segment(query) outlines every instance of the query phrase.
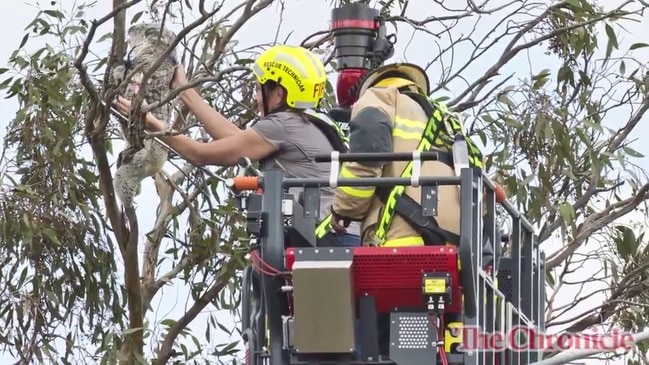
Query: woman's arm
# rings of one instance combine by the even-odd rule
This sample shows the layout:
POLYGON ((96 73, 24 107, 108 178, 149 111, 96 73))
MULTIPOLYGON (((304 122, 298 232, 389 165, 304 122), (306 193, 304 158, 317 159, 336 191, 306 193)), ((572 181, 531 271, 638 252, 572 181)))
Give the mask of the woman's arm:
POLYGON ((208 134, 215 140, 227 138, 243 131, 228 120, 221 114, 210 106, 200 95, 195 89, 191 88, 181 92, 181 100, 200 122, 203 126, 208 134))
MULTIPOLYGON (((179 154, 194 164, 199 166, 206 165, 232 166, 236 164, 241 157, 246 157, 254 161, 259 161, 276 152, 277 148, 262 137, 255 131, 250 129, 239 132, 228 137, 206 143, 199 142, 185 135, 167 136, 163 136, 157 137, 167 144, 179 154)), ((147 116, 147 124, 152 131, 160 131, 164 130, 164 124, 150 113, 147 116)))

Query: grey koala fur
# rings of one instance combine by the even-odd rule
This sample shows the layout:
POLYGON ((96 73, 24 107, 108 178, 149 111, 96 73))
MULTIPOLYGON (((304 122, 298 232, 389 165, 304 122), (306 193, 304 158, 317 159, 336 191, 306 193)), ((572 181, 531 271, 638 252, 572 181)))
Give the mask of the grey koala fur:
MULTIPOLYGON (((114 186, 117 197, 125 207, 133 206, 134 198, 141 193, 141 182, 146 178, 154 175, 162 169, 168 157, 168 150, 151 138, 145 139, 145 126, 141 118, 129 118, 128 122, 120 119, 120 124, 122 135, 127 145, 126 149, 119 154, 118 161, 118 167, 114 179, 114 186)), ((121 96, 132 101, 138 91, 140 82, 144 73, 150 68, 173 42, 177 35, 172 32, 163 28, 158 24, 145 23, 135 25, 129 29, 128 34, 129 60, 126 64, 115 67, 109 76, 109 82, 112 88, 117 88, 136 67, 139 71, 134 75, 126 86, 118 90, 121 96)), ((177 63, 175 49, 148 80, 143 100, 150 105, 163 99, 170 91, 170 86, 177 63)), ((169 129, 169 121, 173 108, 173 102, 169 102, 152 111, 153 115, 165 124, 166 129, 169 129)))

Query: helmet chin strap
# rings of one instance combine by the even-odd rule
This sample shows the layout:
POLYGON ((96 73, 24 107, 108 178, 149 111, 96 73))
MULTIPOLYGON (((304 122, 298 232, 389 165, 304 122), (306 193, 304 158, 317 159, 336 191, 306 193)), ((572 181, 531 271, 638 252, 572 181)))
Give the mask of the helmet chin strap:
POLYGON ((271 110, 268 109, 270 109, 268 103, 268 93, 265 85, 261 85, 262 106, 264 115, 262 116, 267 116, 271 114, 279 112, 287 109, 288 107, 287 105, 283 104, 284 103, 278 105, 271 110))
POLYGON ((261 85, 260 90, 261 88, 262 103, 263 113, 263 117, 267 116, 269 114, 268 105, 268 94, 267 94, 265 85, 261 85))

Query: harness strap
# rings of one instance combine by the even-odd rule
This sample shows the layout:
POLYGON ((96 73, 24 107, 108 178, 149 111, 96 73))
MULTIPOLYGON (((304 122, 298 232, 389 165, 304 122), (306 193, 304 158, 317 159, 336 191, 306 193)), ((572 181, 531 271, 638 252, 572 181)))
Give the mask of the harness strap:
MULTIPOLYGON (((460 236, 441 228, 435 219, 436 218, 423 216, 420 204, 418 203, 409 196, 404 194, 400 196, 395 200, 394 209, 394 213, 403 219, 422 237, 424 244, 429 245, 441 245, 447 243, 451 243, 458 246, 460 241, 460 236)), ((385 205, 389 198, 388 191, 384 189, 377 192, 376 195, 385 205)))
MULTIPOLYGON (((459 245, 459 236, 453 233, 442 229, 434 218, 424 216, 421 211, 421 205, 405 194, 406 186, 396 186, 392 188, 378 188, 376 194, 384 206, 375 231, 376 244, 380 245, 384 243, 395 214, 399 215, 403 219, 416 231, 420 234, 427 245, 438 245, 448 243, 459 245)), ((429 119, 417 149, 421 151, 428 151, 435 147, 442 147, 452 151, 452 145, 455 135, 462 134, 462 127, 455 121, 449 120, 447 111, 442 108, 435 108, 430 100, 426 97, 417 93, 403 92, 421 105, 429 119)), ((480 169, 482 157, 478 148, 468 140, 470 167, 480 169)), ((454 169, 454 163, 452 153, 439 151, 439 160, 454 169)), ((413 165, 411 160, 401 173, 402 178, 410 177, 413 165)))

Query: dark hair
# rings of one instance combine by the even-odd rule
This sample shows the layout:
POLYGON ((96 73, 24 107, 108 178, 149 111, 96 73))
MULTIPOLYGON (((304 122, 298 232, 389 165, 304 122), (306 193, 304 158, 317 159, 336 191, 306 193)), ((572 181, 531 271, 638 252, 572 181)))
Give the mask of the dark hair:
POLYGON ((279 106, 274 109, 277 110, 290 110, 294 112, 300 116, 304 119, 306 116, 302 109, 292 108, 288 106, 287 101, 287 90, 281 85, 277 82, 270 80, 261 86, 265 89, 265 93, 273 91, 280 87, 283 92, 283 96, 279 106))
POLYGON ((278 82, 270 80, 265 83, 261 86, 268 92, 274 91, 280 88, 283 92, 283 96, 281 102, 282 104, 286 105, 287 101, 287 90, 281 85, 278 82))

